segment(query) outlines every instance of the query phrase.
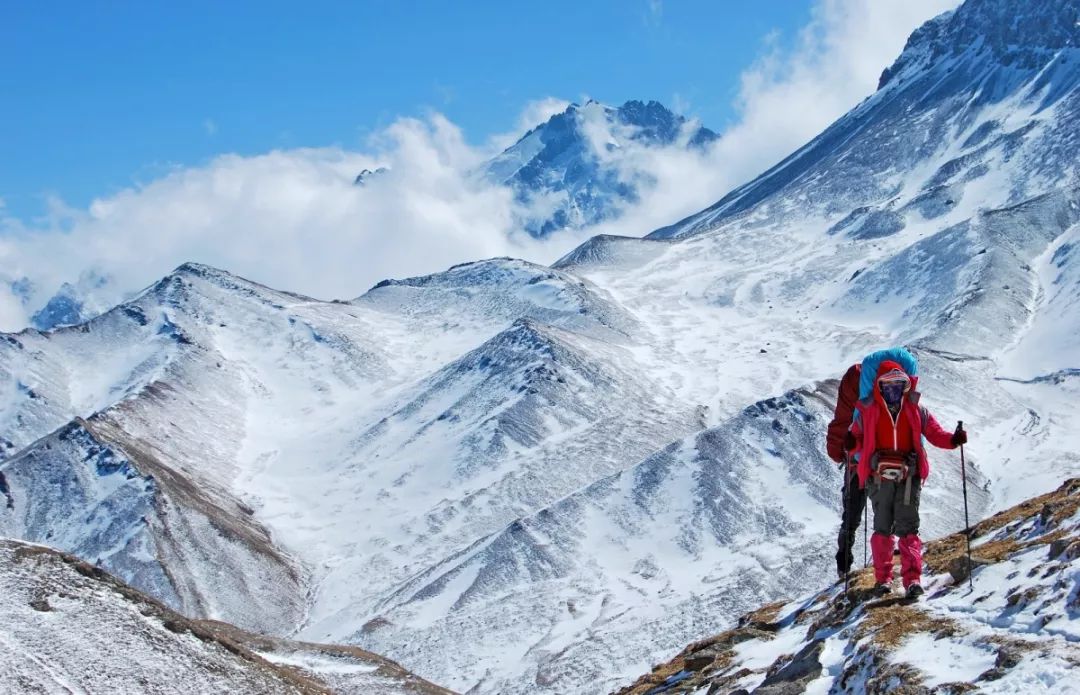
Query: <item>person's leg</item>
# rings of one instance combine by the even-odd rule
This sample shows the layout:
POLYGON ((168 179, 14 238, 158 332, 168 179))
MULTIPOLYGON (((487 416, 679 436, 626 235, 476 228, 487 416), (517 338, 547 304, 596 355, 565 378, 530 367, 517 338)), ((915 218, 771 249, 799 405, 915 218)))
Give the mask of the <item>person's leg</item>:
POLYGON ((916 474, 910 477, 910 491, 905 490, 906 482, 900 486, 899 493, 896 497, 896 505, 894 511, 895 532, 899 537, 899 545, 901 560, 901 574, 905 589, 912 584, 921 582, 922 556, 922 546, 919 534, 920 519, 919 514, 919 505, 921 489, 921 482, 916 474))
POLYGON ((852 507, 854 520, 853 533, 856 534, 861 523, 861 517, 863 517, 867 502, 867 490, 858 488, 857 478, 855 484, 853 491, 852 507))
POLYGON ((857 477, 853 471, 846 471, 842 502, 842 521, 837 540, 838 548, 836 555, 836 559, 838 574, 842 576, 848 572, 853 562, 853 547, 862 512, 862 508, 865 503, 865 491, 859 488, 857 477))
POLYGON ((893 566, 892 560, 894 543, 893 533, 894 519, 894 501, 896 486, 890 481, 882 481, 870 484, 874 486, 869 494, 874 513, 874 533, 871 539, 871 549, 875 572, 875 581, 879 584, 884 584, 890 582, 892 578, 893 566))

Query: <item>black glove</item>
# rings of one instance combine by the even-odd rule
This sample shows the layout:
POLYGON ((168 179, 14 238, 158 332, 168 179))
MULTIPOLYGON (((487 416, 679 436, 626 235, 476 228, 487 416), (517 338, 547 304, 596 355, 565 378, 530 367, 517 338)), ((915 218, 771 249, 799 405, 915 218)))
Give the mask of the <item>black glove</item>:
POLYGON ((845 433, 843 445, 845 450, 849 452, 855 450, 857 445, 857 441, 855 436, 850 430, 845 433))
POLYGON ((953 435, 951 442, 954 447, 958 447, 967 443, 968 439, 966 431, 962 429, 958 428, 953 435))

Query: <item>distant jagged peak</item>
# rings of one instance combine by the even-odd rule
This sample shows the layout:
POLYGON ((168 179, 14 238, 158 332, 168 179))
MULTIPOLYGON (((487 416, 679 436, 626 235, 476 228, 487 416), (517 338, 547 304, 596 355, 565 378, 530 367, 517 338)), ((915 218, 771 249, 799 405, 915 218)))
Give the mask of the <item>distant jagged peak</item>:
POLYGON ((716 133, 654 101, 631 100, 616 108, 591 99, 583 105, 572 104, 528 132, 513 145, 480 167, 480 175, 491 183, 509 186, 523 209, 519 224, 533 236, 544 237, 566 228, 577 229, 622 216, 628 203, 638 202, 641 192, 654 183, 654 174, 627 160, 627 153, 645 148, 673 148, 701 150, 718 138, 716 133))
POLYGON ((694 128, 687 145, 694 147, 702 146, 719 138, 715 132, 672 111, 656 100, 646 102, 631 100, 626 102, 616 110, 618 119, 624 124, 640 129, 637 137, 667 144, 675 143, 683 129, 689 126, 694 128))
POLYGON ((684 116, 674 112, 658 101, 628 100, 620 106, 614 107, 590 98, 582 105, 570 103, 565 110, 552 116, 545 122, 531 129, 503 154, 511 153, 533 135, 542 134, 545 141, 552 142, 561 137, 581 138, 585 136, 581 129, 584 121, 591 117, 600 116, 613 125, 626 127, 630 138, 643 144, 664 146, 676 144, 686 128, 688 146, 702 146, 720 137, 715 132, 684 116))
MULTIPOLYGON (((108 293, 110 285, 114 285, 114 279, 107 273, 91 268, 82 272, 75 282, 63 282, 57 291, 31 316, 30 325, 40 331, 49 331, 58 328, 80 324, 96 316, 106 309, 109 305, 102 305, 100 293, 108 293)), ((26 293, 22 296, 24 303, 29 300, 32 288, 28 279, 24 284, 12 288, 23 287, 26 293)))

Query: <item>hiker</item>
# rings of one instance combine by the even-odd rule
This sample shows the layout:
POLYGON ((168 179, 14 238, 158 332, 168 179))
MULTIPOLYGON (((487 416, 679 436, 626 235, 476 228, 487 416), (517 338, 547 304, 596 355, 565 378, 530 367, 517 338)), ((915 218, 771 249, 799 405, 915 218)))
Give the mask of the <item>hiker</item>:
POLYGON ((921 595, 922 544, 919 535, 919 503, 921 487, 929 473, 929 464, 922 437, 938 448, 953 449, 967 442, 966 432, 959 427, 954 434, 946 431, 919 401, 920 395, 916 390, 918 377, 905 371, 897 361, 883 359, 874 372, 867 374, 868 363, 863 361, 861 383, 873 383, 872 391, 856 404, 857 415, 851 429, 858 458, 857 471, 860 487, 866 491, 874 512, 874 529, 871 545, 875 576, 874 595, 883 596, 889 594, 893 571, 894 536, 898 536, 901 561, 901 575, 908 598, 914 599, 921 595))
POLYGON ((856 363, 850 366, 841 379, 833 419, 827 428, 826 449, 829 457, 843 468, 842 503, 842 518, 837 543, 836 563, 838 577, 842 580, 846 578, 854 561, 853 552, 855 538, 866 503, 866 491, 858 484, 856 466, 857 462, 855 437, 850 431, 857 402, 872 391, 873 379, 866 381, 864 394, 861 377, 864 367, 868 374, 875 374, 880 363, 887 359, 898 363, 911 375, 917 374, 917 361, 911 353, 903 348, 891 348, 866 355, 862 364, 856 363))

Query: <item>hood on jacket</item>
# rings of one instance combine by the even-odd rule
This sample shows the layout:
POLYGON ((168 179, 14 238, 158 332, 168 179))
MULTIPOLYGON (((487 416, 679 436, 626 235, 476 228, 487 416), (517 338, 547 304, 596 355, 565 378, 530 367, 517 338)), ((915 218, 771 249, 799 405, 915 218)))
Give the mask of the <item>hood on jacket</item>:
POLYGON ((875 388, 875 396, 888 406, 896 409, 913 386, 911 378, 898 363, 888 360, 883 360, 878 367, 875 388))
POLYGON ((918 363, 914 356, 907 349, 900 347, 894 347, 870 353, 862 361, 861 375, 859 387, 859 399, 873 399, 874 393, 877 387, 878 368, 883 361, 890 361, 898 364, 911 380, 912 388, 916 388, 918 377, 918 363))

